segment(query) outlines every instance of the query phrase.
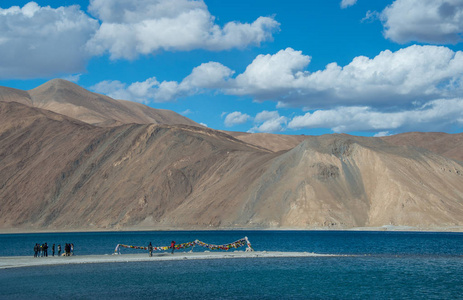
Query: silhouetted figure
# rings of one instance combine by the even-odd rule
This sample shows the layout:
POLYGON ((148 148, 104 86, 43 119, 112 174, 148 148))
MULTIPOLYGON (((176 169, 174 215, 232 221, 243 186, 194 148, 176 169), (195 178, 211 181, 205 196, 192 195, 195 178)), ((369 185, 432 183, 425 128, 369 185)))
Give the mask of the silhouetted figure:
POLYGON ((52 247, 52 255, 54 258, 55 252, 55 244, 53 244, 52 247))
POLYGON ((149 254, 150 257, 152 257, 152 255, 153 247, 151 241, 148 246, 149 254))
POLYGON ((70 255, 73 255, 74 253, 74 245, 72 242, 70 245, 70 255))
POLYGON ((59 243, 57 247, 58 252, 58 256, 61 256, 61 249, 62 251, 61 246, 59 243))
POLYGON ((43 255, 46 257, 48 257, 48 246, 46 242, 43 247, 43 255))
POLYGON ((39 247, 40 246, 36 243, 34 247, 34 257, 38 257, 39 247))

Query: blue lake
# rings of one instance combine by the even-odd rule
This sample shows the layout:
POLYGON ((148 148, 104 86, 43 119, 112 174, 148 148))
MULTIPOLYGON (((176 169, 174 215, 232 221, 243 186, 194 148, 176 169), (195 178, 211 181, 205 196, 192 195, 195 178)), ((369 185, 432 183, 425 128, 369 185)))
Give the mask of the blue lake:
MULTIPOLYGON (((118 243, 145 247, 150 241, 156 246, 169 245, 171 240, 181 243, 197 240, 214 244, 226 244, 247 236, 256 251, 300 251, 331 254, 350 254, 354 256, 290 258, 266 258, 187 261, 177 261, 71 265, 20 268, 0 270, 0 299, 34 299, 45 298, 88 299, 114 299, 143 297, 197 299, 463 299, 463 233, 396 232, 320 231, 172 231, 150 232, 96 232, 74 233, 0 234, 0 256, 33 256, 33 244, 38 243, 58 244, 75 243, 75 255, 112 254, 118 243)), ((147 252, 141 250, 121 249, 122 254, 147 252)), ((204 248, 195 247, 194 252, 204 251, 204 248)))

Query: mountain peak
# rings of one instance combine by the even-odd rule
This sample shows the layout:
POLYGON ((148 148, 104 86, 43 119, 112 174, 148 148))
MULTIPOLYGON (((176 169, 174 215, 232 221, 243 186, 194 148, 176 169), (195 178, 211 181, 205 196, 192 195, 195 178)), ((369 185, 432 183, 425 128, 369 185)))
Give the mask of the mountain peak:
POLYGON ((14 93, 5 88, 5 92, 0 94, 0 100, 19 102, 31 106, 45 109, 77 119, 90 124, 107 127, 130 123, 145 124, 170 124, 168 125, 180 124, 194 126, 201 126, 191 120, 172 111, 155 109, 137 102, 116 100, 104 95, 92 92, 72 82, 62 79, 53 79, 35 88, 28 91, 14 90, 14 93))

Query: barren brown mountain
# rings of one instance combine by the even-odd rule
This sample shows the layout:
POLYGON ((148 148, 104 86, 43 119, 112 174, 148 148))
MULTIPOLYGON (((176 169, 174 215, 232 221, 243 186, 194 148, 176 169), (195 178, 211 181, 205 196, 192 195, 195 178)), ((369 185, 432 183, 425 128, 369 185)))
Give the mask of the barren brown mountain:
POLYGON ((463 133, 455 134, 450 134, 439 132, 411 132, 407 133, 384 137, 382 139, 394 145, 409 146, 419 147, 424 148, 444 156, 458 160, 463 161, 463 133))
POLYGON ((102 126, 114 126, 131 123, 146 124, 180 124, 196 126, 200 126, 199 124, 172 111, 164 110, 154 109, 142 104, 129 101, 119 100, 115 100, 106 96, 88 91, 73 83, 62 79, 54 79, 36 88, 29 91, 25 91, 4 87, 0 87, 0 101, 17 102, 36 107, 42 108, 80 120, 87 123, 102 126))
POLYGON ((328 135, 308 138, 291 150, 276 152, 237 139, 225 133, 207 128, 181 125, 131 124, 112 127, 99 127, 42 109, 12 102, 0 102, 0 228, 20 230, 148 229, 186 228, 344 228, 392 225, 412 226, 423 229, 453 228, 463 225, 463 164, 425 149, 393 145, 378 138, 363 138, 345 135, 328 135))

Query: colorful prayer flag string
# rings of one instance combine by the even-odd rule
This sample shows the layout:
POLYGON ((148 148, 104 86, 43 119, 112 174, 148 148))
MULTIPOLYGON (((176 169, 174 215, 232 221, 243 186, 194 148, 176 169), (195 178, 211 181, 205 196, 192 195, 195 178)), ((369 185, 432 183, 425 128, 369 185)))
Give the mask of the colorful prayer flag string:
MULTIPOLYGON (((244 236, 244 238, 238 240, 232 243, 220 245, 209 244, 198 240, 191 242, 177 244, 173 247, 176 249, 185 249, 196 246, 199 246, 207 248, 211 250, 223 250, 227 251, 231 249, 235 249, 241 247, 247 246, 246 251, 254 251, 248 238, 244 236)), ((120 254, 120 247, 126 248, 137 249, 148 250, 148 247, 140 246, 134 246, 130 245, 118 244, 115 249, 115 254, 120 254)), ((153 245, 153 251, 165 251, 172 248, 171 246, 162 246, 154 247, 153 245)))

